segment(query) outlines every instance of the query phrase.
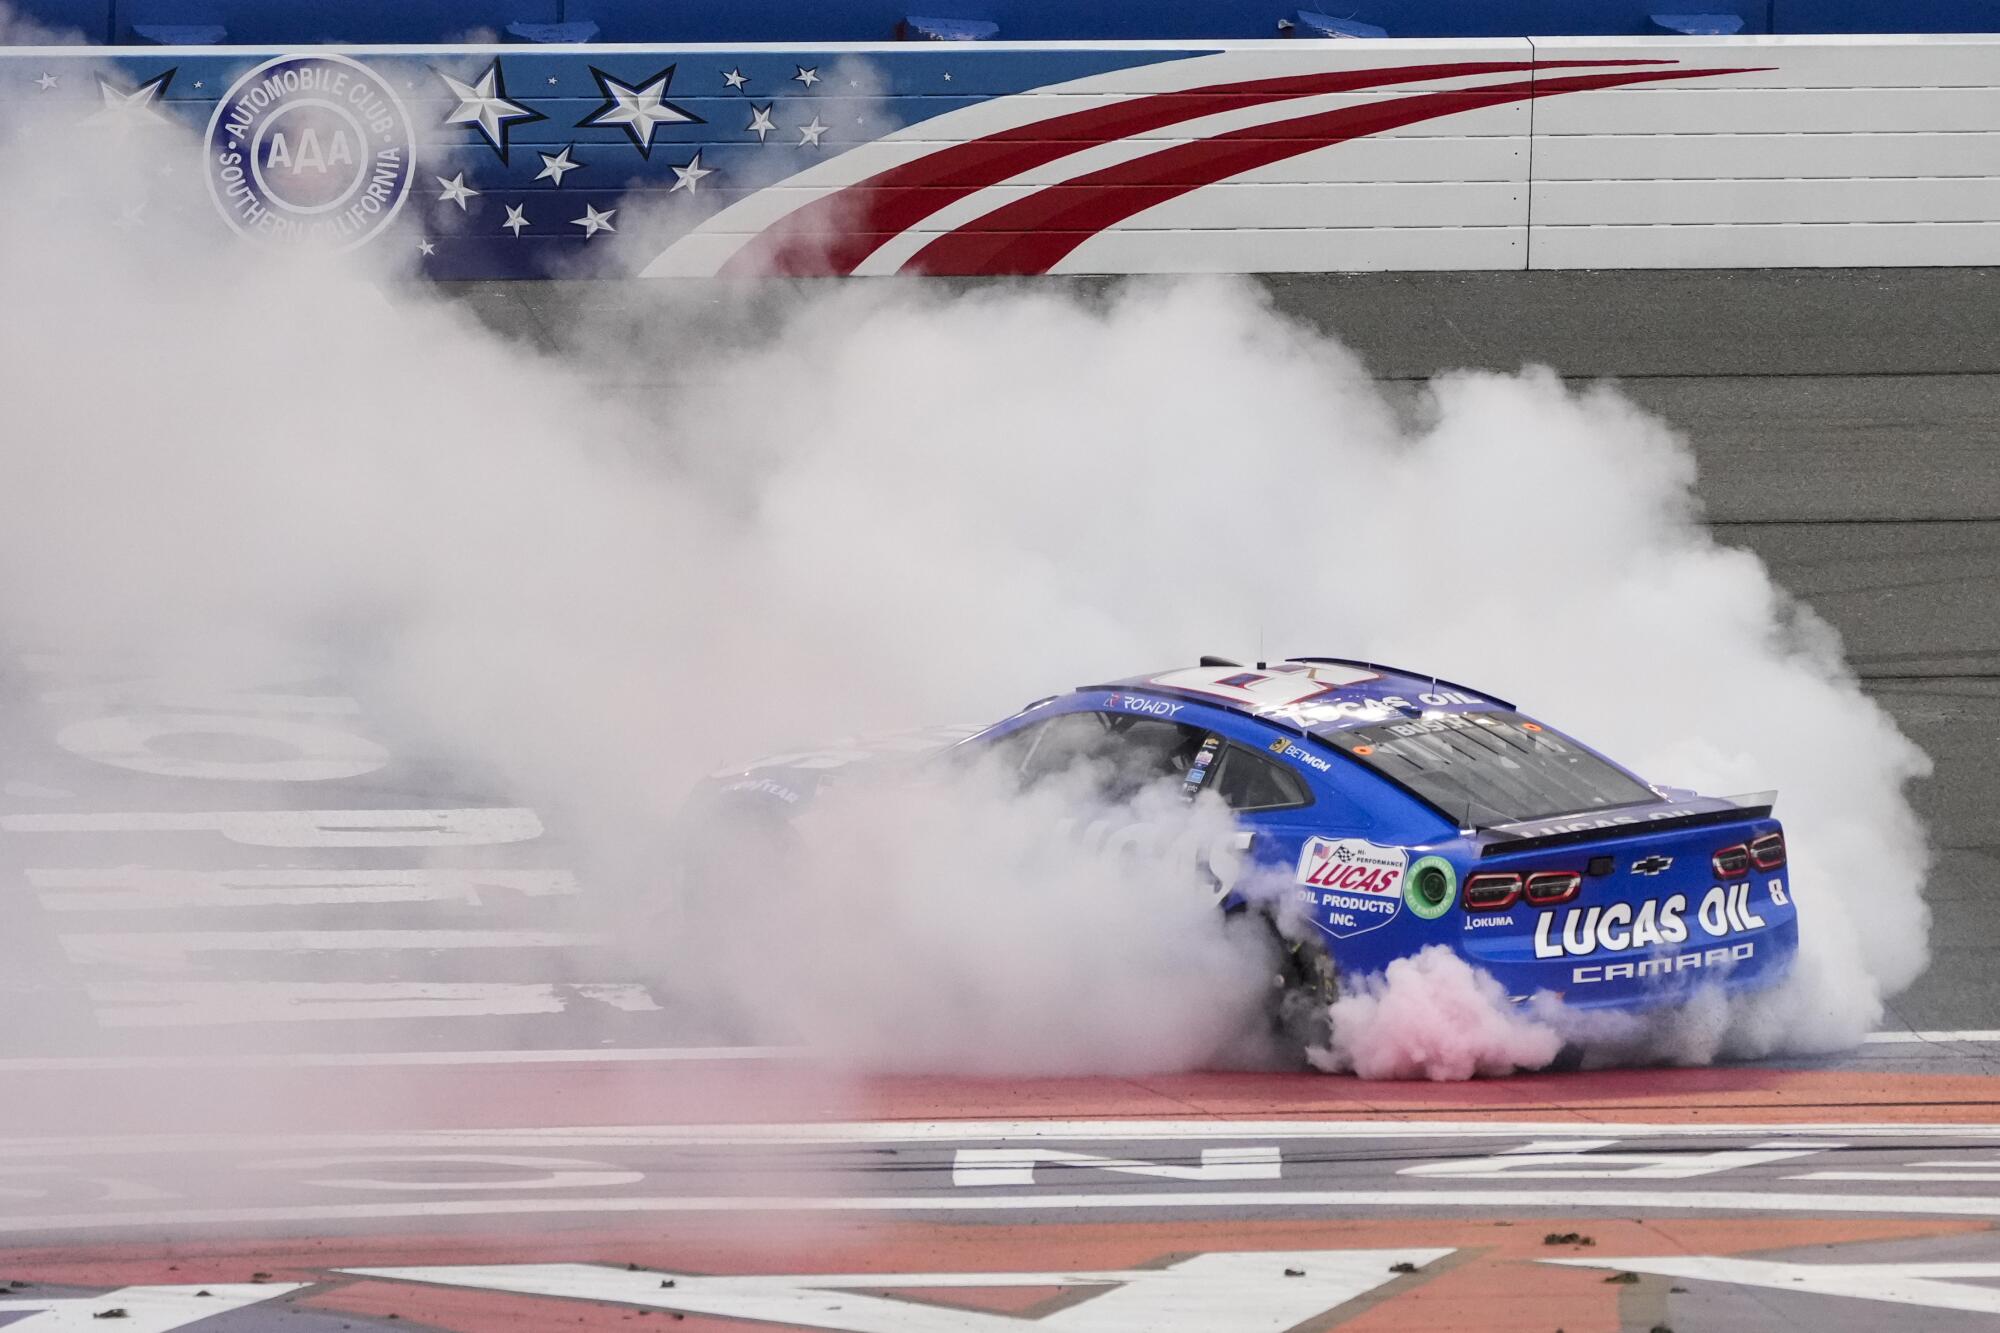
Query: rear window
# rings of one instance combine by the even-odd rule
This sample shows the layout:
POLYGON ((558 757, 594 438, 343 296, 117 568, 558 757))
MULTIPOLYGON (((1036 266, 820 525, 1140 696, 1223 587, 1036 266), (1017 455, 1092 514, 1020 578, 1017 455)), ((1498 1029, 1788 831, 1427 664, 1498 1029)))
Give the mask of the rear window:
POLYGON ((1415 792, 1467 828, 1659 801, 1657 793, 1562 735, 1515 713, 1495 711, 1446 714, 1325 734, 1325 738, 1373 770, 1415 792))

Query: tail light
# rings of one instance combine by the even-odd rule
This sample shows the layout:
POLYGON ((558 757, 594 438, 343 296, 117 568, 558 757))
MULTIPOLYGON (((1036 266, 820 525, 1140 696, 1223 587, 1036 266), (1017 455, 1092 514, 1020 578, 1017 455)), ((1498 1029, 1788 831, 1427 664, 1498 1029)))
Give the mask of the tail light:
POLYGON ((1773 832, 1754 839, 1748 845, 1748 855, 1753 865, 1760 871, 1772 871, 1783 867, 1786 862, 1786 847, 1783 832, 1773 832))
POLYGON ((1522 877, 1512 873, 1484 873, 1473 875, 1467 880, 1463 892, 1463 901, 1466 911, 1497 911, 1509 909, 1516 903, 1522 893, 1522 877))
POLYGON ((1745 844, 1735 844, 1716 851, 1712 857, 1712 866, 1717 877, 1726 880, 1746 877, 1751 867, 1751 852, 1745 844))
POLYGON ((1540 872, 1529 875, 1525 883, 1524 896, 1529 904, 1540 907, 1560 905, 1576 898, 1581 888, 1581 874, 1566 872, 1540 872))

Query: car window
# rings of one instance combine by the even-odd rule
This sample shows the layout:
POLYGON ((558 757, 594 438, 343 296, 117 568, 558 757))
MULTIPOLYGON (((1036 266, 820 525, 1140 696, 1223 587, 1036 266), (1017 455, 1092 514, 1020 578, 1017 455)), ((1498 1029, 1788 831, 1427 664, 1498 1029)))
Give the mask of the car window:
POLYGON ((1515 713, 1495 710, 1452 714, 1344 730, 1328 738, 1350 756, 1415 793, 1466 826, 1521 821, 1561 814, 1657 802, 1659 797, 1643 784, 1558 732, 1515 713))
MULTIPOLYGON (((1030 785, 1086 766, 1095 773, 1101 796, 1108 800, 1125 801, 1155 782, 1185 782, 1212 733, 1204 729, 1153 718, 1085 711, 1062 714, 1024 727, 993 742, 985 752, 1030 785)), ((1311 804, 1311 797, 1299 775, 1242 747, 1224 744, 1215 736, 1216 757, 1209 787, 1233 810, 1245 812, 1295 808, 1311 804)), ((1192 796, 1196 783, 1184 788, 1192 796)))
POLYGON ((1042 724, 1020 767, 1024 783, 1031 784, 1056 775, 1087 768, 1106 800, 1125 801, 1156 781, 1182 781, 1207 735, 1203 729, 1148 717, 1085 711, 1063 714, 1042 724))
POLYGON ((1241 747, 1231 745, 1225 750, 1214 790, 1233 811, 1245 812, 1299 807, 1309 803, 1304 784, 1295 773, 1241 747))

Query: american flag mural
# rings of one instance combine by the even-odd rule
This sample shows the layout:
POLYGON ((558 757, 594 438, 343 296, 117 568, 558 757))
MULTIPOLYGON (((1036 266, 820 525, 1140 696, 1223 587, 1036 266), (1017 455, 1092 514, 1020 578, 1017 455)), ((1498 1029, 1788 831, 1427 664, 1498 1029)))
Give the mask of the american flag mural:
POLYGON ((198 156, 219 220, 254 243, 400 247, 430 277, 958 274, 1523 266, 1531 115, 1538 100, 1723 77, 1741 70, 1668 59, 1546 59, 1520 41, 1034 47, 947 43, 845 48, 509 46, 244 52, 215 48, 14 51, 0 57, 0 114, 27 103, 83 118, 185 126, 158 151, 198 156))

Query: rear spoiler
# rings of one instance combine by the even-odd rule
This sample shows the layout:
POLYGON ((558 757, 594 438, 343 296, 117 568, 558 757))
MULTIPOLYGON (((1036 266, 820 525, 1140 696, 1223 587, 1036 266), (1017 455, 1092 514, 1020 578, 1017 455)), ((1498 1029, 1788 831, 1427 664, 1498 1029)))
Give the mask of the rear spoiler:
POLYGON ((1644 814, 1620 814, 1612 812, 1587 812, 1485 828, 1479 856, 1486 857, 1712 825, 1771 817, 1774 807, 1776 792, 1759 793, 1723 798, 1698 797, 1647 808, 1644 814))

